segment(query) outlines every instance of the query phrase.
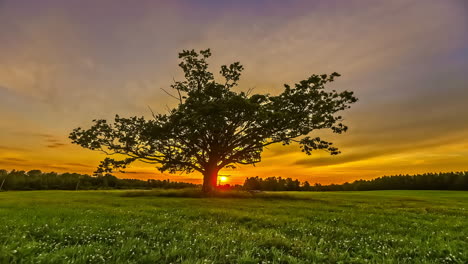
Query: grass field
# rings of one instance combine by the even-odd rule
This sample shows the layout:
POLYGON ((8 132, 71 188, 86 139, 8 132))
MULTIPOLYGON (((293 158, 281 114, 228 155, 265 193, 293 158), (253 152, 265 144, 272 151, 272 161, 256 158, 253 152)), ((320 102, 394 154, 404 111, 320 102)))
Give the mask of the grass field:
POLYGON ((145 196, 139 197, 124 197, 121 191, 33 191, 29 192, 0 192, 0 263, 367 263, 468 263, 468 192, 444 191, 393 191, 306 193, 292 193, 297 199, 256 198, 252 199, 226 198, 180 198, 145 196))

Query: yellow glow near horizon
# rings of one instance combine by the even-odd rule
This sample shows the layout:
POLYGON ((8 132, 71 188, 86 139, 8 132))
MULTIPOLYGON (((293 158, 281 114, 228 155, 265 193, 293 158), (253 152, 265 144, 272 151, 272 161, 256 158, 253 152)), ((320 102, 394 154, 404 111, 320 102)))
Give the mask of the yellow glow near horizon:
POLYGON ((225 182, 229 179, 225 176, 221 176, 220 179, 221 182, 225 182))

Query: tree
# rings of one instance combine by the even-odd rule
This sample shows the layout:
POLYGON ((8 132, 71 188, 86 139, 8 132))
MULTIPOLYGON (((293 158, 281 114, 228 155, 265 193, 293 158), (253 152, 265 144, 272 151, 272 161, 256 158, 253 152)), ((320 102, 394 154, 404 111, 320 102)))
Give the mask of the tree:
POLYGON ((308 135, 313 131, 320 129, 328 129, 339 134, 346 131, 347 127, 342 122, 342 117, 336 114, 348 108, 357 100, 350 91, 326 91, 324 86, 341 75, 336 73, 311 76, 293 86, 284 85, 284 90, 281 94, 274 96, 266 94, 251 94, 251 89, 247 92, 238 92, 232 91, 238 84, 243 67, 239 62, 221 66, 220 74, 223 78, 222 82, 216 81, 213 74, 208 69, 207 59, 212 55, 209 49, 198 52, 186 50, 178 54, 181 61, 179 65, 185 74, 185 81, 176 81, 170 86, 175 94, 167 93, 178 100, 178 105, 166 114, 153 114, 153 119, 147 120, 143 117, 122 118, 117 114, 112 124, 103 119, 93 120, 94 124, 88 129, 77 128, 69 135, 72 142, 89 149, 101 151, 109 155, 114 154, 124 154, 126 159, 120 160, 106 157, 97 168, 96 174, 111 173, 116 169, 123 170, 131 163, 137 160, 152 164, 158 164, 159 171, 180 172, 189 172, 197 171, 203 174, 203 191, 210 192, 216 187, 218 171, 223 168, 233 168, 237 165, 255 164, 261 161, 261 153, 266 146, 277 143, 287 145, 294 142, 299 144, 303 152, 310 155, 313 150, 322 149, 333 155, 341 153, 330 142, 308 135))
POLYGON ((6 170, 2 169, 0 169, 0 191, 2 191, 3 186, 6 180, 7 175, 8 177, 8 172, 6 170))
POLYGON ((306 191, 310 191, 311 190, 311 186, 309 182, 307 181, 306 181, 303 183, 302 190, 306 191))

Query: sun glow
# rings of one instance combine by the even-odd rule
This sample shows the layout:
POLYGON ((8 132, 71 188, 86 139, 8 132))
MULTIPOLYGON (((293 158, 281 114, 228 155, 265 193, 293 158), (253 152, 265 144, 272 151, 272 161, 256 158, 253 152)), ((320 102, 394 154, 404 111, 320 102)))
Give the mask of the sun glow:
POLYGON ((225 182, 229 179, 225 176, 221 176, 220 179, 221 182, 225 182))

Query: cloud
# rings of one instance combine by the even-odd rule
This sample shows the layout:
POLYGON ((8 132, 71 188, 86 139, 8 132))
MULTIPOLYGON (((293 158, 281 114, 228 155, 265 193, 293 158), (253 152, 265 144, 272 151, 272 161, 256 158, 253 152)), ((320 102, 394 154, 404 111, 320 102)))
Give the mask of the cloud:
POLYGON ((6 157, 2 158, 3 160, 11 162, 24 162, 28 161, 26 159, 11 157, 6 157))
POLYGON ((3 151, 10 151, 21 152, 26 151, 26 149, 18 147, 16 147, 4 146, 0 145, 0 150, 3 151))
POLYGON ((87 164, 79 163, 71 162, 67 162, 62 165, 73 167, 77 167, 90 168, 95 168, 95 166, 92 166, 87 164))
MULTIPOLYGON (((416 159, 419 151, 430 153, 442 146, 457 145, 461 148, 467 146, 468 114, 466 110, 468 58, 468 10, 465 1, 352 1, 296 1, 238 2, 227 4, 221 1, 207 5, 177 0, 162 4, 154 1, 141 1, 137 4, 111 1, 45 1, 30 3, 0 0, 0 43, 0 120, 0 151, 26 152, 31 164, 9 163, 15 166, 40 166, 57 169, 88 169, 85 165, 102 157, 74 146, 66 147, 66 135, 75 127, 88 126, 93 118, 110 118, 117 113, 127 116, 149 114, 147 104, 157 111, 165 111, 165 105, 172 101, 159 90, 182 76, 177 64, 177 51, 189 48, 213 48, 212 69, 215 73, 220 65, 239 60, 246 68, 241 80, 241 89, 256 87, 254 92, 276 94, 281 91, 283 83, 295 83, 314 73, 339 72, 343 75, 329 88, 354 90, 360 101, 344 114, 351 131, 342 135, 335 135, 321 131, 316 134, 335 143, 344 154, 332 158, 321 154, 311 157, 304 156, 296 145, 270 147, 263 155, 264 162, 256 168, 244 167, 237 171, 249 175, 271 175, 277 173, 304 175, 315 173, 310 167, 318 167, 324 171, 328 165, 348 166, 347 170, 322 172, 336 179, 361 174, 374 175, 397 168, 403 171, 410 170, 399 160, 379 168, 362 162, 409 154, 416 159)), ((153 177, 154 168, 140 167, 139 177, 153 177)), ((440 159, 432 159, 440 166, 451 163, 440 159)), ((451 155, 454 150, 441 150, 441 155, 451 155)))
POLYGON ((57 148, 62 147, 68 145, 68 144, 61 143, 57 142, 58 143, 49 144, 48 143, 47 148, 57 148))

